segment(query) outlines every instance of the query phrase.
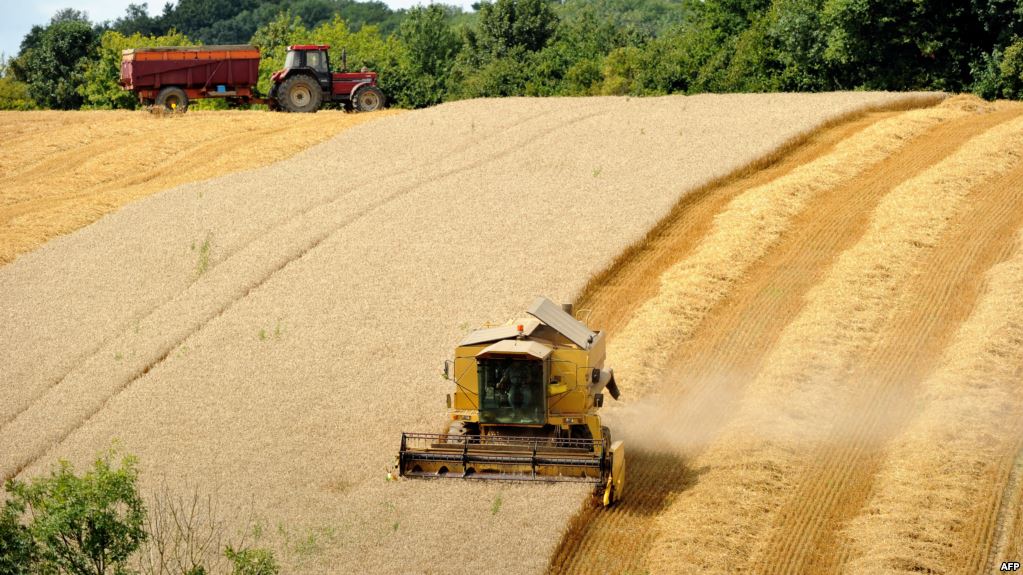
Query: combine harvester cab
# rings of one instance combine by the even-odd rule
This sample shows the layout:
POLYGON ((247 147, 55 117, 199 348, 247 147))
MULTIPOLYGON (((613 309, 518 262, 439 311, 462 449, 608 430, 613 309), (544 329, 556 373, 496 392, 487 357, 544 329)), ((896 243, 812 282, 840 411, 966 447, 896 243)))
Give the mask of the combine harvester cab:
POLYGON ((397 472, 403 477, 577 482, 593 484, 596 492, 606 506, 621 498, 624 492, 625 454, 622 441, 612 441, 609 428, 602 426, 597 410, 602 406, 605 389, 617 401, 619 394, 612 370, 602 369, 605 356, 605 335, 591 330, 572 316, 571 305, 559 306, 542 296, 528 309, 529 318, 515 320, 503 326, 481 328, 467 335, 456 349, 454 361, 444 363, 444 376, 455 383, 454 393, 449 395, 450 421, 446 433, 402 433, 397 472))

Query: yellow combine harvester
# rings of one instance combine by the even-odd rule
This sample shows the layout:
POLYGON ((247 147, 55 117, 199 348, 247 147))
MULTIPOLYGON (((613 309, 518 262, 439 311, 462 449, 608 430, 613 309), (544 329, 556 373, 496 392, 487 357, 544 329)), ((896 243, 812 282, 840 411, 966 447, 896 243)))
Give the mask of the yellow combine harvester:
POLYGON ((446 433, 403 433, 398 461, 398 474, 407 477, 439 477, 508 480, 529 480, 591 483, 606 506, 623 496, 625 462, 623 442, 612 442, 608 428, 602 425, 596 410, 602 406, 605 389, 615 400, 620 396, 612 370, 602 369, 605 356, 605 334, 593 331, 573 317, 570 303, 560 307, 542 296, 528 309, 529 317, 512 321, 503 326, 482 328, 468 334, 456 348, 455 359, 444 363, 444 375, 455 383, 454 395, 448 395, 450 422, 446 433))

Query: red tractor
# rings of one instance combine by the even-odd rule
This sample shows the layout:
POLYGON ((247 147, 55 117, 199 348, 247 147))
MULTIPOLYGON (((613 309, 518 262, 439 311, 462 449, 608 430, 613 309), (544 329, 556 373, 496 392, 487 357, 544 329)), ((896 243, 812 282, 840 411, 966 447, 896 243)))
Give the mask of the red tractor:
POLYGON ((270 105, 291 112, 316 112, 324 102, 338 102, 346 108, 361 111, 375 111, 384 105, 384 95, 377 86, 377 73, 364 69, 359 72, 347 72, 346 52, 342 52, 342 69, 338 72, 331 71, 328 45, 295 45, 289 47, 284 68, 271 75, 272 85, 269 95, 270 105))
POLYGON ((315 112, 326 103, 337 103, 350 110, 373 111, 384 106, 384 97, 377 85, 377 73, 364 69, 359 72, 346 72, 346 56, 342 51, 342 71, 331 72, 327 45, 297 45, 289 47, 284 68, 274 73, 269 98, 259 98, 255 92, 260 58, 259 50, 253 46, 205 46, 142 48, 123 51, 120 82, 123 87, 136 93, 143 104, 180 112, 186 111, 192 99, 221 98, 233 104, 267 104, 270 108, 294 112, 315 112))

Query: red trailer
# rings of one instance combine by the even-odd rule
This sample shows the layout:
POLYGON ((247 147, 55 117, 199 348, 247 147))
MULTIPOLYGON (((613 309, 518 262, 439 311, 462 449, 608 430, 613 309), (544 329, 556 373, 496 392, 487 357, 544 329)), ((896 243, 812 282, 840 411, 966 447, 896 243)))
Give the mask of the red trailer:
POLYGON ((256 47, 244 45, 228 46, 208 46, 143 48, 124 50, 122 55, 120 84, 126 89, 134 91, 143 103, 182 111, 186 110, 190 100, 214 97, 226 98, 238 103, 249 103, 255 98, 254 89, 258 80, 260 53, 256 47))
POLYGON ((347 72, 345 55, 342 51, 342 71, 331 71, 328 45, 303 45, 289 46, 284 68, 272 74, 269 98, 261 98, 255 93, 261 56, 255 46, 237 46, 202 46, 129 49, 122 52, 120 85, 125 89, 134 91, 144 104, 177 111, 186 111, 191 100, 202 98, 224 98, 233 103, 259 103, 290 112, 315 112, 327 101, 360 111, 372 111, 384 106, 384 97, 377 85, 377 73, 364 69, 358 72, 347 72))

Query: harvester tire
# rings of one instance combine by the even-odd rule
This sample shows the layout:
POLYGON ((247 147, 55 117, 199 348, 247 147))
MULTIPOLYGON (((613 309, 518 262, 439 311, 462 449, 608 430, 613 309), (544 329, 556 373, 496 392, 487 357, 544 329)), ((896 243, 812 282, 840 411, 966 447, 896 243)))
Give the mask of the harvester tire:
POLYGON ((168 87, 161 90, 158 94, 155 101, 155 107, 164 109, 169 112, 174 112, 183 113, 187 111, 189 104, 189 99, 186 93, 183 89, 176 87, 168 87))
POLYGON ((385 99, 381 90, 374 86, 365 86, 356 91, 352 99, 353 107, 360 112, 372 112, 381 109, 385 103, 385 99))
POLYGON ((316 112, 320 107, 322 100, 322 89, 316 80, 306 75, 297 75, 289 78, 282 83, 278 91, 277 101, 282 109, 288 112, 301 113, 309 113, 316 112))
POLYGON ((608 446, 609 446, 613 443, 610 430, 608 426, 602 426, 601 430, 602 432, 602 438, 605 438, 608 446))

